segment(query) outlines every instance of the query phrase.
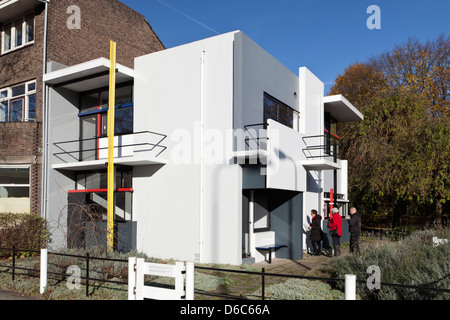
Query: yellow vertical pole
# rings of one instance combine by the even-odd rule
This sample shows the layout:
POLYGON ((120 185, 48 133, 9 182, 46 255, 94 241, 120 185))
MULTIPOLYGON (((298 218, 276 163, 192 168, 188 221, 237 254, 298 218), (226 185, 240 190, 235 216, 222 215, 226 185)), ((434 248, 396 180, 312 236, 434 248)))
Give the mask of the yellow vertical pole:
POLYGON ((107 124, 108 146, 108 171, 107 178, 108 182, 107 191, 107 251, 112 253, 114 244, 114 139, 115 101, 115 94, 116 72, 116 43, 112 40, 110 43, 110 68, 109 91, 109 104, 107 124))

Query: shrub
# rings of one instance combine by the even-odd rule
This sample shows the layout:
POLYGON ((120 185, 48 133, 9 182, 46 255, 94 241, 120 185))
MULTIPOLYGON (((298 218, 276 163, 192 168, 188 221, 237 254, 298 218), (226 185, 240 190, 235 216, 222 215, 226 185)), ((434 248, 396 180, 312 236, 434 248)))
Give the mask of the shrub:
MULTIPOLYGON (((34 250, 38 251, 47 246, 48 236, 48 232, 45 219, 33 214, 24 214, 0 213, 0 248, 11 248, 14 246, 19 249, 28 250, 34 250)), ((0 257, 7 257, 11 255, 11 252, 4 251, 0 251, 0 257)), ((27 255, 27 252, 22 254, 27 255)))
MULTIPOLYGON (((361 255, 344 255, 331 260, 330 265, 333 276, 342 278, 347 274, 355 274, 359 280, 366 280, 369 275, 365 272, 370 265, 377 265, 381 271, 381 282, 388 283, 448 289, 450 285, 449 273, 450 269, 450 243, 434 246, 432 242, 433 237, 450 239, 450 229, 439 231, 433 230, 417 231, 397 242, 392 242, 376 247, 361 251, 361 255)), ((410 300, 441 299, 449 299, 448 294, 435 291, 408 289, 403 288, 382 286, 381 290, 370 291, 365 284, 357 285, 357 291, 363 299, 391 300, 404 299, 410 300)))
MULTIPOLYGON (((343 292, 337 290, 333 290, 329 285, 320 281, 313 281, 302 279, 290 279, 285 282, 274 284, 265 289, 265 299, 282 300, 344 300, 345 296, 343 292)), ((257 298, 261 297, 261 288, 250 296, 253 298, 257 298)))

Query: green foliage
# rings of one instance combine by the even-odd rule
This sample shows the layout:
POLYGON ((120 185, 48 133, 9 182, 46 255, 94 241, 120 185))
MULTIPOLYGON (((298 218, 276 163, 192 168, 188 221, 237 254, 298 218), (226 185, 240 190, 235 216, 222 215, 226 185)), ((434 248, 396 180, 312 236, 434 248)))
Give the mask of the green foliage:
MULTIPOLYGON (((318 281, 313 281, 302 279, 290 279, 284 282, 271 285, 265 288, 265 298, 269 300, 344 300, 345 297, 342 291, 332 289, 328 284, 318 281)), ((255 292, 248 297, 257 299, 261 297, 261 289, 255 292)))
POLYGON ((443 218, 450 199, 449 164, 450 153, 449 80, 449 58, 450 38, 442 35, 435 40, 422 43, 414 39, 396 46, 390 51, 374 57, 368 61, 355 63, 349 66, 343 75, 339 75, 329 94, 343 94, 362 112, 365 118, 363 122, 339 124, 339 134, 342 138, 340 147, 342 157, 349 160, 349 194, 353 202, 361 211, 393 214, 393 223, 397 224, 399 216, 406 213, 415 214, 434 214, 443 218))
MULTIPOLYGON (((448 289, 450 285, 449 273, 450 269, 450 243, 433 246, 432 237, 450 239, 450 228, 441 232, 431 230, 417 231, 397 242, 389 242, 362 251, 360 255, 345 255, 332 259, 330 263, 333 277, 343 277, 347 274, 355 274, 359 280, 368 279, 367 268, 372 265, 378 266, 381 271, 381 282, 388 283, 448 289)), ((390 300, 405 299, 409 300, 448 299, 448 294, 433 291, 419 290, 382 286, 381 290, 370 291, 365 284, 357 285, 357 291, 362 299, 390 300)))
MULTIPOLYGON (((46 247, 49 235, 46 225, 46 221, 42 218, 33 214, 24 214, 0 213, 0 247, 5 248, 11 248, 15 245, 17 249, 30 250, 39 250, 46 247)), ((12 253, 4 251, 0 251, 0 257, 8 256, 12 253)), ((20 254, 26 256, 30 254, 25 252, 20 254)))

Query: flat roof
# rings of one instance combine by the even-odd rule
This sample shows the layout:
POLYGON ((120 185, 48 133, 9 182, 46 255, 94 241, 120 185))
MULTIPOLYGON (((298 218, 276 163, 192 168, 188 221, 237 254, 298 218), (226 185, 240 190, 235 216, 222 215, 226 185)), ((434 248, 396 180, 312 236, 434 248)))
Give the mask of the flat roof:
POLYGON ((359 122, 364 120, 364 116, 342 95, 335 95, 331 96, 324 97, 324 111, 330 113, 331 117, 335 119, 338 123, 347 122, 359 122))
MULTIPOLYGON (((56 87, 62 87, 77 92, 81 92, 108 86, 109 84, 109 76, 110 60, 105 58, 99 58, 87 62, 50 72, 44 75, 43 79, 46 84, 56 87)), ((134 79, 134 70, 119 64, 116 64, 116 83, 120 83, 132 80, 134 79)))

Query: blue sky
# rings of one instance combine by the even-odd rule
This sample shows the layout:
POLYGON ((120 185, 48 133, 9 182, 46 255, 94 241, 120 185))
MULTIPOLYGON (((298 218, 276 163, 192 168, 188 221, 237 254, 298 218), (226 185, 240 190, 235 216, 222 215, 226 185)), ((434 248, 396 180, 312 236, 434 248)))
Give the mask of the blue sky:
POLYGON ((170 48, 235 30, 241 30, 297 75, 299 67, 306 66, 324 82, 327 92, 337 75, 343 73, 346 67, 355 62, 365 60, 370 57, 392 49, 394 45, 403 43, 410 38, 416 38, 423 42, 437 38, 442 33, 448 36, 450 32, 450 0, 285 0, 120 0, 124 3, 145 16, 165 46, 170 48), (366 23, 371 15, 366 12, 369 5, 377 5, 381 12, 381 29, 368 29, 366 23))

